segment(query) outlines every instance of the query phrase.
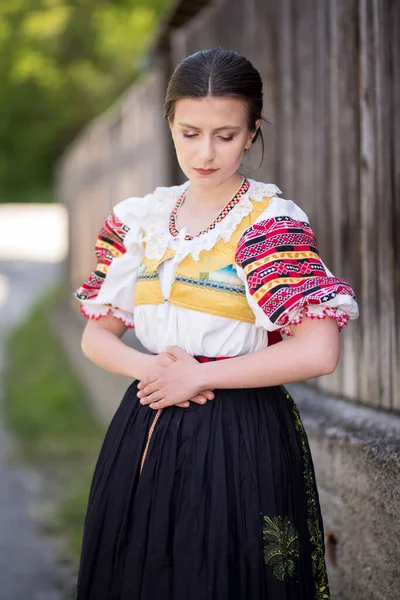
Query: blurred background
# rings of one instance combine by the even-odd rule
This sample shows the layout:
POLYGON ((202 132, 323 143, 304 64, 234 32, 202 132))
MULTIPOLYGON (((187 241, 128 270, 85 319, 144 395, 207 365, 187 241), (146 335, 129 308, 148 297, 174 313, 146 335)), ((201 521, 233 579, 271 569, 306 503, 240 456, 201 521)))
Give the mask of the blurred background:
MULTIPOLYGON (((266 153, 259 169, 260 148, 254 147, 242 168, 249 177, 276 184, 308 213, 324 261, 337 276, 348 280, 356 291, 361 316, 341 333, 341 361, 334 374, 290 387, 306 426, 313 453, 325 524, 328 571, 333 600, 393 599, 400 584, 399 488, 400 480, 400 237, 400 2, 386 0, 0 0, 0 401, 0 600, 62 600, 73 597, 84 517, 91 476, 104 432, 130 380, 100 371, 80 354, 80 338, 84 323, 72 294, 95 266, 94 245, 98 230, 114 204, 129 196, 141 196, 160 186, 183 182, 163 115, 163 102, 168 79, 178 62, 197 50, 219 46, 236 50, 251 60, 263 76, 266 153)), ((136 344, 133 332, 127 333, 127 343, 136 344)))

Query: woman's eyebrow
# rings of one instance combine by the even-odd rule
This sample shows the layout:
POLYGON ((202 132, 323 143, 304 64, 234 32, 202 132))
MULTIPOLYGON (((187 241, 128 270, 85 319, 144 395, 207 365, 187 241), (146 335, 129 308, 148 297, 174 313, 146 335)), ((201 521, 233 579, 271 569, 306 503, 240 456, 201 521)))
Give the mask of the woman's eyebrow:
MULTIPOLYGON (((226 126, 219 127, 214 130, 215 132, 227 129, 232 130, 237 130, 242 128, 240 126, 232 125, 224 125, 226 126)), ((200 128, 198 128, 192 125, 185 123, 179 122, 178 125, 192 129, 197 130, 195 131, 200 131, 200 128)))

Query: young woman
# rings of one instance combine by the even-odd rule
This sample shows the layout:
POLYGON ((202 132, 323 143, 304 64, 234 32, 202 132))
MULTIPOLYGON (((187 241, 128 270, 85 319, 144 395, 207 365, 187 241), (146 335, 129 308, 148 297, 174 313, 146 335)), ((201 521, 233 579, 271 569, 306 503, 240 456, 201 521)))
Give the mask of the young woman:
POLYGON ((96 248, 98 268, 75 294, 88 321, 82 340, 83 353, 101 368, 136 379, 127 390, 106 434, 94 474, 87 512, 76 598, 80 600, 316 600, 330 599, 324 555, 324 532, 311 454, 299 411, 283 385, 333 372, 339 359, 339 330, 359 313, 352 288, 332 275, 319 256, 316 241, 306 214, 294 202, 279 198, 279 187, 246 178, 239 172, 244 154, 261 135, 263 85, 258 71, 243 57, 232 51, 214 48, 189 56, 175 69, 168 86, 165 109, 179 163, 188 180, 182 185, 157 189, 143 198, 129 198, 117 204, 101 229, 96 248), (151 354, 142 354, 120 341, 127 327, 134 327, 138 338, 151 354))

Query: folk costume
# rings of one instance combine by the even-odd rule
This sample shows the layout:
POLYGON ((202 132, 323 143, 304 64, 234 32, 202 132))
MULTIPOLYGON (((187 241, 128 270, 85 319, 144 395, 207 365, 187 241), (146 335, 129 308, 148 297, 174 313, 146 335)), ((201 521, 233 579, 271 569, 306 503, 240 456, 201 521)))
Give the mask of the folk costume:
MULTIPOLYGON (((80 600, 321 600, 330 598, 324 554, 324 533, 311 453, 298 408, 284 386, 214 391, 215 399, 203 405, 191 403, 189 409, 173 406, 156 411, 138 402, 136 381, 129 386, 106 433, 93 477, 86 518, 76 598, 80 600)), ((141 343, 152 353, 163 353, 168 345, 176 345, 201 361, 223 359, 258 351, 291 335, 289 325, 301 322, 303 317, 336 319, 340 329, 359 314, 353 288, 330 272, 319 256, 317 244, 306 214, 292 201, 279 198, 279 187, 244 178, 239 190, 208 228, 192 238, 185 229, 178 231, 175 220, 189 184, 158 189, 143 198, 129 198, 117 204, 99 232, 96 248, 98 267, 75 293, 85 317, 97 318, 110 313, 132 327, 141 343)))

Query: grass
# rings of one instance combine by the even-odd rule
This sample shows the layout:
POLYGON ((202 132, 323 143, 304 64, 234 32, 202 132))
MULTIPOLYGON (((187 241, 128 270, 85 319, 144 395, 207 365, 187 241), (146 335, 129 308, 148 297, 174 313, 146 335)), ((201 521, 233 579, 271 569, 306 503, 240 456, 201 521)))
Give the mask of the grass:
POLYGON ((18 192, 12 194, 8 194, 4 197, 0 197, 0 203, 53 203, 55 200, 54 190, 52 185, 44 185, 34 188, 30 188, 27 190, 22 190, 18 192))
POLYGON ((47 526, 66 536, 73 555, 77 557, 81 549, 82 531, 91 478, 104 434, 104 428, 92 414, 80 382, 69 364, 57 339, 52 332, 48 316, 58 298, 58 290, 54 290, 39 301, 24 321, 13 331, 8 340, 6 354, 7 358, 4 375, 4 413, 5 419, 17 442, 18 453, 22 459, 32 463, 46 473, 56 474, 57 485, 56 504, 52 523, 47 526))

